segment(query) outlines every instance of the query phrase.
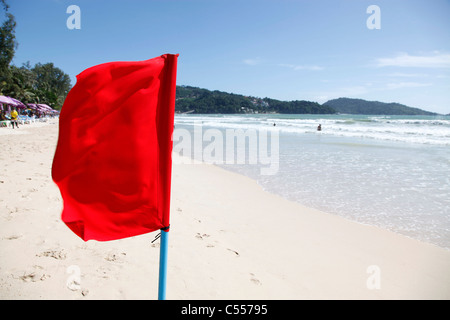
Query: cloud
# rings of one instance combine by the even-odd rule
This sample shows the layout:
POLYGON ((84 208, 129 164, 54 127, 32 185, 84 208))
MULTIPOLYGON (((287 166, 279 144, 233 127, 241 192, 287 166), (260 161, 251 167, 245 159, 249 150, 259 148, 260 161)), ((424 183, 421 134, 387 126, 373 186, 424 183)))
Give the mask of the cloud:
POLYGON ((397 83, 389 83, 385 86, 387 86, 387 89, 391 89, 410 88, 425 87, 433 85, 430 83, 426 83, 408 82, 399 82, 397 83))
POLYGON ((434 55, 422 56, 415 56, 404 53, 398 54, 397 56, 389 58, 380 58, 376 60, 377 67, 386 67, 390 66, 401 67, 409 67, 432 68, 450 68, 450 54, 436 52, 434 55))
POLYGON ((286 67, 290 68, 294 70, 304 70, 319 71, 324 69, 324 67, 313 65, 301 65, 283 64, 278 64, 278 66, 282 67, 286 67))
POLYGON ((384 92, 387 90, 393 90, 405 88, 416 88, 432 86, 432 83, 406 82, 392 82, 381 85, 381 86, 368 83, 363 84, 336 88, 328 91, 321 92, 317 92, 313 98, 320 103, 323 103, 331 99, 342 97, 363 97, 368 94, 371 94, 379 92, 384 92))
POLYGON ((304 65, 284 64, 277 64, 269 62, 264 60, 259 57, 255 58, 244 59, 242 62, 247 65, 253 66, 260 65, 272 66, 283 67, 289 68, 293 70, 302 70, 319 71, 324 69, 325 68, 320 66, 314 65, 304 65))
POLYGON ((258 57, 256 58, 247 59, 243 60, 244 65, 245 64, 250 65, 252 66, 257 65, 262 63, 262 60, 258 57))
POLYGON ((408 78, 412 78, 417 77, 415 78, 421 77, 419 78, 428 77, 428 75, 427 74, 419 73, 404 73, 396 72, 394 73, 387 74, 388 77, 395 77, 408 78))

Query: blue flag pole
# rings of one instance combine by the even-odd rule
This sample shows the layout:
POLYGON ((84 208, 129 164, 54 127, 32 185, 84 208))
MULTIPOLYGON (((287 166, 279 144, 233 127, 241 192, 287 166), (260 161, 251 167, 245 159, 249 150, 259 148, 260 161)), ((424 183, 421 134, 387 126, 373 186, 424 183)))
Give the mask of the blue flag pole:
POLYGON ((166 298, 166 293, 167 271, 167 265, 168 243, 168 236, 169 232, 161 230, 160 245, 160 254, 159 277, 158 300, 165 300, 166 298))

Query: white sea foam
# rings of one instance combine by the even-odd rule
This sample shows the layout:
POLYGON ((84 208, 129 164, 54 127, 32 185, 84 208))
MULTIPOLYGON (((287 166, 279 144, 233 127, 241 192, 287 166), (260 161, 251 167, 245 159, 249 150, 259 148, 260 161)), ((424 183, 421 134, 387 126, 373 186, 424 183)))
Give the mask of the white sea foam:
MULTIPOLYGON (((201 121, 204 126, 211 126, 221 128, 270 128, 275 124, 277 129, 281 132, 297 133, 301 134, 308 133, 317 133, 317 127, 319 123, 322 125, 321 135, 327 135, 347 137, 355 137, 411 143, 441 145, 450 145, 450 119, 440 119, 436 118, 428 119, 415 118, 403 119, 381 116, 338 116, 325 118, 318 116, 310 116, 291 118, 276 117, 272 115, 248 116, 224 115, 201 115, 195 117, 196 121, 201 121)), ((193 116, 176 116, 176 124, 192 124, 193 116)))

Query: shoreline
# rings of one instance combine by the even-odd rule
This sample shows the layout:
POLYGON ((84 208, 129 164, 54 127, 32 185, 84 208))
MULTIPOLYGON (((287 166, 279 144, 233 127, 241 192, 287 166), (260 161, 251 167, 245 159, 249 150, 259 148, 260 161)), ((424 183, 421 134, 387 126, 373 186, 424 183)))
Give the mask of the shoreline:
MULTIPOLYGON (((362 224, 306 207, 265 191, 253 179, 210 164, 179 164, 173 164, 167 295, 169 299, 450 299, 450 251, 379 228, 362 224)), ((84 242, 71 232, 60 220, 62 203, 59 191, 51 179, 51 165, 56 145, 57 123, 27 128, 28 133, 0 137, 4 151, 0 156, 0 163, 5 172, 0 179, 1 196, 0 229, 0 299, 156 299, 159 255, 158 242, 151 243, 157 233, 109 242, 84 242)))
MULTIPOLYGON (((360 134, 366 126, 336 119, 330 120, 328 133, 315 131, 317 119, 310 120, 293 119, 279 122, 274 119, 263 119, 243 118, 239 120, 201 117, 180 119, 176 126, 179 132, 174 135, 174 145, 178 153, 216 164, 222 168, 245 175, 257 181, 267 191, 278 194, 289 200, 361 223, 376 226, 445 248, 450 249, 449 227, 447 197, 450 187, 442 173, 449 169, 449 164, 445 160, 449 154, 444 145, 406 144, 394 139, 381 140, 374 137, 340 136, 341 129, 351 132, 355 126, 360 134), (271 177, 264 177, 263 170, 276 173, 271 177), (245 139, 234 138, 239 132, 245 134, 245 139), (275 135, 269 123, 277 123, 275 135), (285 131, 294 128, 298 131, 285 131), (270 138, 271 144, 265 144, 270 138)), ((400 122, 395 125, 404 136, 417 124, 406 120, 395 120, 400 122)), ((430 126, 426 123, 426 132, 443 128, 448 131, 448 125, 439 121, 430 126)), ((388 134, 391 124, 383 123, 380 130, 388 134)))
MULTIPOLYGON (((224 174, 230 179, 236 180, 240 186, 247 186, 261 202, 245 204, 246 213, 252 213, 242 220, 234 233, 241 235, 241 241, 257 245, 260 252, 247 252, 255 261, 266 252, 274 255, 270 260, 273 274, 286 270, 280 277, 305 288, 304 293, 295 292, 295 288, 291 288, 291 294, 278 292, 280 296, 271 298, 280 299, 335 299, 435 299, 440 297, 446 299, 450 296, 449 279, 445 265, 450 266, 450 252, 433 244, 423 242, 377 227, 361 224, 339 216, 312 209, 265 191, 253 179, 227 170, 224 174), (422 290, 429 290, 430 284, 425 281, 421 289, 414 289, 414 283, 419 285, 421 274, 417 271, 430 268, 423 276, 427 278, 437 273, 445 277, 445 282, 436 281, 432 286, 441 287, 442 292, 433 292, 434 298, 428 297, 422 290), (265 212, 281 208, 278 219, 292 219, 278 228, 272 225, 269 217, 265 216, 263 220, 255 223, 259 216, 256 212, 265 212), (379 267, 381 278, 380 289, 368 289, 367 285, 372 267, 379 267), (312 274, 317 277, 317 283, 310 279, 303 283, 304 279, 292 275, 302 272, 307 275, 312 274), (444 258, 443 265, 431 265, 440 255, 444 258), (280 265, 275 261, 281 261, 286 257, 292 266, 280 265), (244 226, 250 226, 252 231, 250 236, 242 236, 246 233, 244 226), (299 248, 304 248, 303 257, 294 251, 299 248), (258 234, 258 244, 253 238, 258 234), (281 243, 287 244, 287 248, 282 248, 281 243), (426 261, 418 257, 426 257, 430 259, 426 261)), ((209 164, 199 164, 204 170, 215 171, 209 175, 220 175, 223 169, 209 164)), ((236 244, 235 253, 247 249, 236 244)), ((268 261, 262 258, 261 263, 268 267, 268 261)), ((246 199, 240 199, 240 204, 246 203, 246 199)), ((278 284, 274 281, 272 285, 275 289, 278 284)))
MULTIPOLYGON (((290 201, 298 204, 301 206, 320 212, 324 214, 338 217, 343 219, 349 222, 357 224, 365 227, 369 227, 378 229, 382 231, 386 231, 414 241, 428 245, 430 245, 443 250, 450 252, 450 246, 448 248, 432 242, 432 241, 423 240, 413 236, 403 233, 398 232, 394 228, 390 229, 387 227, 380 226, 366 222, 359 221, 355 219, 341 215, 337 213, 333 213, 329 212, 306 205, 294 200, 287 199, 283 196, 265 189, 264 186, 260 185, 257 181, 255 181, 259 187, 261 187, 263 191, 272 194, 276 195, 287 201, 290 201)), ((254 180, 250 176, 249 179, 254 180)))
POLYGON ((263 185, 258 181, 251 177, 241 173, 233 171, 234 170, 212 163, 200 162, 200 161, 175 154, 173 154, 173 157, 184 158, 188 160, 178 160, 181 164, 202 165, 211 165, 219 169, 236 175, 245 177, 254 182, 263 192, 280 198, 286 201, 294 203, 307 210, 311 210, 327 215, 334 216, 349 222, 360 225, 364 227, 368 227, 377 229, 383 232, 389 232, 397 235, 423 244, 430 245, 443 250, 450 252, 450 248, 440 246, 437 244, 430 241, 422 240, 406 234, 403 234, 391 229, 360 221, 334 213, 329 212, 303 204, 295 200, 289 199, 278 193, 270 191, 263 185))

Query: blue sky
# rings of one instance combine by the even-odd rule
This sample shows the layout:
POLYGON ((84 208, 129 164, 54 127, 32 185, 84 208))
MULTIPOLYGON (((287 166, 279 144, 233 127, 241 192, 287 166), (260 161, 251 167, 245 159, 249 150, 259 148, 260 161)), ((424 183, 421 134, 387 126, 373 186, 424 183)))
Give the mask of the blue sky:
POLYGON ((309 100, 321 103, 333 98, 347 97, 400 103, 440 113, 450 113, 450 0, 238 0, 51 0, 7 0, 17 21, 16 36, 19 45, 13 63, 19 66, 29 60, 31 64, 52 62, 71 76, 73 85, 76 80, 75 76, 88 67, 110 61, 144 60, 166 53, 180 53, 177 84, 188 85, 260 97, 268 97, 283 100, 309 100), (81 30, 68 30, 66 23, 71 14, 66 13, 68 5, 78 5, 81 11, 81 30), (380 29, 368 29, 366 22, 371 15, 365 11, 371 4, 380 7, 380 29))

